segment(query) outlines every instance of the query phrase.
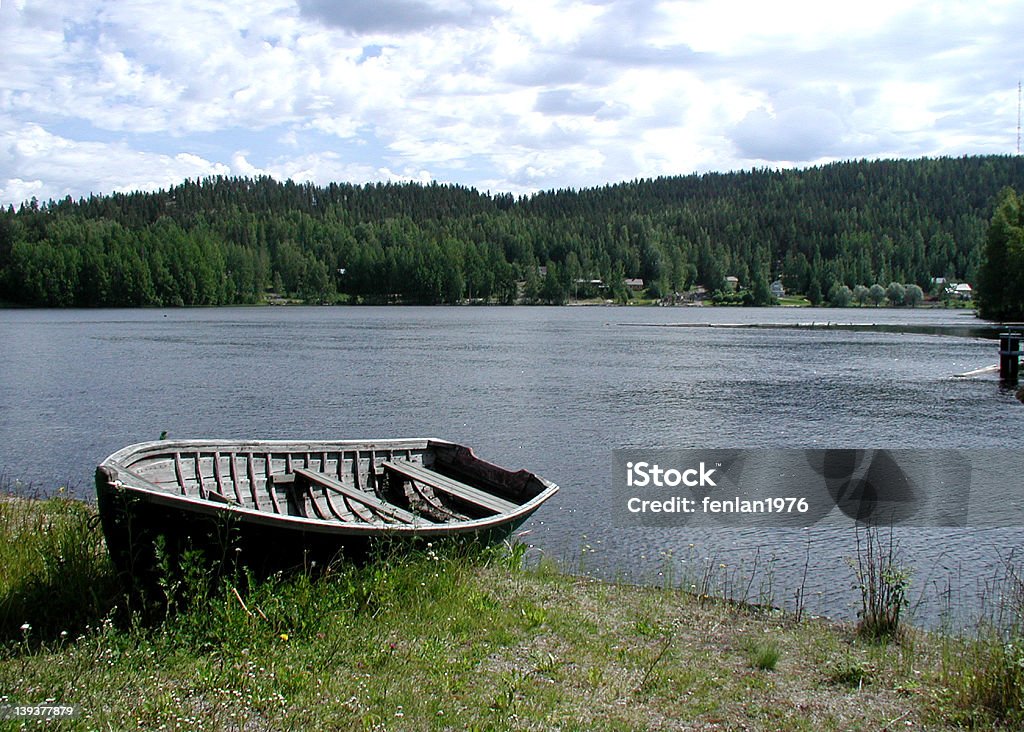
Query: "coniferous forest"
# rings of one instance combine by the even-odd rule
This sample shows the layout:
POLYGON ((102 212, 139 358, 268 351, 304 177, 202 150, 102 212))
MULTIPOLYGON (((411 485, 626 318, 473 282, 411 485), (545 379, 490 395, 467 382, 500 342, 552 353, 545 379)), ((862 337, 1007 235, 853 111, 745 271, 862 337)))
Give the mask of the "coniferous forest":
POLYGON ((588 189, 549 191, 519 198, 450 185, 386 184, 317 186, 269 179, 216 178, 191 181, 159 192, 100 195, 0 208, 0 302, 34 306, 195 306, 256 303, 270 294, 312 302, 394 303, 515 302, 561 303, 574 298, 628 299, 627 278, 642 279, 651 298, 702 286, 709 292, 723 290, 726 276, 736 277, 755 305, 771 302, 770 281, 781 278, 786 290, 820 303, 839 289, 898 283, 930 290, 934 278, 978 283, 990 224, 1002 188, 1024 189, 1024 157, 992 157, 845 162, 801 170, 761 170, 645 179, 588 189))

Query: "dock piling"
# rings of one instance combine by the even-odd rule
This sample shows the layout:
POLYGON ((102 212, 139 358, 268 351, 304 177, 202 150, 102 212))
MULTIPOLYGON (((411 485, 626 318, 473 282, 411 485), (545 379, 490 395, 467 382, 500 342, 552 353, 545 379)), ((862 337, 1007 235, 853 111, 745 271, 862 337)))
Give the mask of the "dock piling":
POLYGON ((1001 380, 1008 383, 1017 383, 1019 376, 1020 343, 1023 335, 1018 332, 1006 332, 1000 334, 1000 352, 999 371, 1001 380))

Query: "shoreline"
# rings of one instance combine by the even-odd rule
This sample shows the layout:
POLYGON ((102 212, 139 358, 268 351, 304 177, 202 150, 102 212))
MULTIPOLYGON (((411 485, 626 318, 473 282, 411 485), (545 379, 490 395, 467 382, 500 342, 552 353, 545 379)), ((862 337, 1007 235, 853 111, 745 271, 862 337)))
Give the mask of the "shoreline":
POLYGON ((0 310, 173 310, 243 308, 342 307, 397 307, 485 307, 489 308, 532 307, 593 307, 691 309, 691 308, 742 309, 760 308, 765 309, 792 309, 813 308, 840 311, 882 310, 886 311, 939 310, 962 311, 974 311, 975 307, 946 305, 940 302, 927 301, 914 307, 903 305, 862 306, 853 304, 843 307, 832 307, 824 303, 814 306, 809 303, 780 303, 756 306, 748 306, 740 304, 715 304, 710 301, 696 301, 691 303, 663 304, 659 301, 644 299, 637 301, 617 302, 609 300, 570 300, 561 304, 519 302, 508 304, 494 302, 462 301, 455 303, 379 302, 307 302, 295 299, 282 300, 264 300, 260 302, 209 305, 105 306, 86 307, 72 306, 58 307, 30 305, 12 302, 0 302, 0 310))

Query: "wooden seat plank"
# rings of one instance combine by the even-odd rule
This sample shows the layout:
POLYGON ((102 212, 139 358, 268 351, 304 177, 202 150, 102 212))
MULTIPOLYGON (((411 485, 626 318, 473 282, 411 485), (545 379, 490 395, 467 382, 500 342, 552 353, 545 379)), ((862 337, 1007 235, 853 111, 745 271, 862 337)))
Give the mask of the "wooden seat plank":
POLYGON ((345 496, 366 506, 381 514, 385 514, 404 523, 414 523, 421 519, 408 511, 383 501, 372 495, 358 489, 348 486, 325 474, 315 471, 295 467, 294 472, 296 476, 301 476, 314 483, 345 496))
POLYGON ((519 509, 518 505, 448 477, 415 463, 403 460, 382 461, 381 465, 384 469, 389 469, 414 480, 425 484, 468 502, 498 514, 511 512, 519 509))

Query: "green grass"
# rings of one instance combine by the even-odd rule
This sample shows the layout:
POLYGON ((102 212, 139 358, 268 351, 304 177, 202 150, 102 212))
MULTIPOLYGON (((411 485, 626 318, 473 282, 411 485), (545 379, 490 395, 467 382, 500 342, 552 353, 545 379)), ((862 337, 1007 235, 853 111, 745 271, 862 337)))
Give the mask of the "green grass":
MULTIPOLYGON (((982 645, 906 630, 898 643, 867 642, 851 626, 815 620, 799 621, 779 612, 701 598, 680 590, 622 585, 568 575, 548 561, 522 570, 522 550, 473 553, 432 545, 412 555, 386 557, 362 566, 336 565, 316 580, 304 575, 210 583, 191 579, 158 623, 146 625, 124 610, 91 508, 67 500, 19 501, 0 503, 0 704, 55 703, 81 705, 82 715, 62 728, 89 729, 621 730, 675 728, 831 730, 922 727, 937 729, 1019 719, 965 693, 965 673, 980 672, 982 645)), ((196 575, 198 558, 189 558, 177 577, 196 575)))
POLYGON ((117 589, 93 509, 87 505, 64 497, 62 490, 57 497, 44 501, 15 498, 0 499, 0 638, 10 638, 24 634, 20 627, 28 623, 34 638, 55 638, 62 632, 78 633, 89 623, 107 614, 116 602, 117 589))
POLYGON ((748 664, 753 668, 769 671, 775 670, 781 655, 780 648, 774 639, 769 639, 761 641, 752 641, 746 648, 748 664))

